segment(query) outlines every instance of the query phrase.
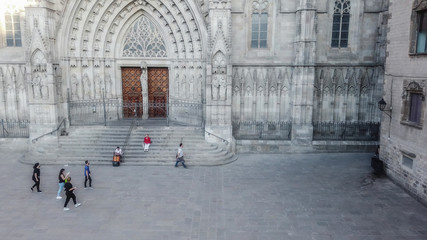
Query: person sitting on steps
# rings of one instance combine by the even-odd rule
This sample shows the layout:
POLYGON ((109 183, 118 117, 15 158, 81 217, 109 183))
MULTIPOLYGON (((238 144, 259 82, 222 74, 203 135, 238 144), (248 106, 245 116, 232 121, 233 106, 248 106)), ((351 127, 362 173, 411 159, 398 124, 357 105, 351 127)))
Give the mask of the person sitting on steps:
POLYGON ((123 153, 119 146, 117 146, 116 150, 115 148, 114 156, 119 156, 120 158, 120 163, 122 161, 122 157, 123 153))

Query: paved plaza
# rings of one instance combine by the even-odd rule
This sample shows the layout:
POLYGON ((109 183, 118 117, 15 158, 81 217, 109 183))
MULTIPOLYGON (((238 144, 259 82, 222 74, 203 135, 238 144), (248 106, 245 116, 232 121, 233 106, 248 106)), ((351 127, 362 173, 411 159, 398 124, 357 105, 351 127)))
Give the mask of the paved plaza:
POLYGON ((241 154, 236 162, 224 166, 208 167, 191 166, 187 169, 161 166, 122 166, 117 168, 103 165, 91 165, 94 190, 83 190, 83 164, 66 166, 66 171, 71 171, 72 183, 79 188, 74 192, 82 206, 76 208, 70 203, 71 211, 63 212, 64 199, 56 200, 58 170, 64 165, 41 165, 41 193, 30 192, 32 166, 20 163, 21 154, 3 154, 0 163, 1 196, 0 201, 0 238, 5 240, 22 239, 98 239, 199 240, 332 240, 427 240, 427 209, 386 178, 371 178, 370 154, 307 154, 257 155, 241 154))

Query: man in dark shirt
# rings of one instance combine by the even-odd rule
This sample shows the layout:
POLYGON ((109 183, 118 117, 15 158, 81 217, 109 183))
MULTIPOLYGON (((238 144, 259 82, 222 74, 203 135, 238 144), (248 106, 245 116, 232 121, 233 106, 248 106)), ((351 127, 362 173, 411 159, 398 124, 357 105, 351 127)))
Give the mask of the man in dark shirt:
POLYGON ((71 177, 68 177, 67 180, 67 184, 66 182, 64 186, 66 193, 66 200, 64 206, 64 211, 66 211, 71 210, 67 207, 68 201, 69 203, 70 198, 72 198, 76 208, 80 206, 81 204, 76 202, 76 197, 73 192, 76 188, 77 187, 73 187, 73 185, 71 183, 71 177))

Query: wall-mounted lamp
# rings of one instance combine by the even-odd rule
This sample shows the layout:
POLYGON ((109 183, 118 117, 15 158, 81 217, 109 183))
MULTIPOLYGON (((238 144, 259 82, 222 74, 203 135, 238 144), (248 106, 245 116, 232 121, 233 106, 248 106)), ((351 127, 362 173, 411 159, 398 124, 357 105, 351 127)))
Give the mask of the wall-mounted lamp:
POLYGON ((378 106, 379 110, 383 112, 391 118, 393 117, 391 115, 392 109, 391 105, 389 109, 390 110, 385 110, 387 104, 383 98, 378 102, 378 106))

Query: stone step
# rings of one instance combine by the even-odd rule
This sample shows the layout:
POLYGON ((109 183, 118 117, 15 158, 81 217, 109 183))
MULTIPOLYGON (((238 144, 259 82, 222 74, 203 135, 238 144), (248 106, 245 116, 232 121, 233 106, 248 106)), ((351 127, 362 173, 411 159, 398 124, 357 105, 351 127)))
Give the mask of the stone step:
MULTIPOLYGON (((235 155, 224 150, 215 145, 206 142, 203 135, 204 131, 200 127, 164 126, 139 126, 132 129, 124 155, 124 165, 170 165, 175 163, 175 156, 179 143, 183 141, 186 163, 194 165, 219 165, 231 162, 237 159, 235 155), (153 142, 149 152, 144 152, 142 144, 145 134, 149 134, 153 142)), ((95 164, 111 164, 114 150, 118 146, 122 146, 126 139, 129 131, 129 126, 92 126, 70 127, 67 131, 69 132, 68 136, 62 136, 56 141, 51 141, 44 144, 40 145, 40 151, 36 151, 37 154, 28 156, 33 160, 45 163, 70 164, 81 164, 84 160, 88 160, 95 164)))

